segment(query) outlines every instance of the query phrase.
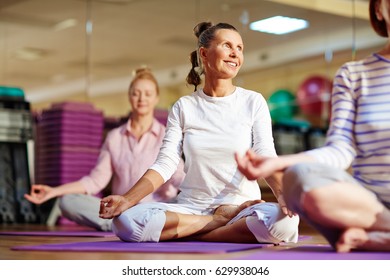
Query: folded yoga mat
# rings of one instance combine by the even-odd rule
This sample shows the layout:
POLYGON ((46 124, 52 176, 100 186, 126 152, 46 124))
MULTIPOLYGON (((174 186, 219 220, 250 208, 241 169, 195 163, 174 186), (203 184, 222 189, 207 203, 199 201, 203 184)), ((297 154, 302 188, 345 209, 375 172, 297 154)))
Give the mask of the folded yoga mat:
POLYGON ((263 247, 274 246, 271 244, 253 244, 231 243, 209 242, 188 242, 186 241, 180 242, 138 243, 131 243, 120 241, 99 241, 97 242, 80 242, 56 244, 47 244, 24 246, 16 246, 11 248, 12 250, 53 251, 66 251, 89 252, 132 252, 155 253, 224 253, 263 248, 263 247))
POLYGON ((85 112, 100 112, 95 108, 93 104, 86 102, 76 102, 68 101, 66 102, 61 102, 53 103, 51 106, 52 110, 64 110, 68 111, 85 112))
POLYGON ((84 176, 89 173, 96 163, 96 161, 93 163, 89 162, 89 163, 81 161, 74 161, 73 165, 72 166, 70 162, 67 162, 62 165, 55 165, 55 162, 49 162, 42 162, 42 164, 38 163, 39 169, 45 175, 42 177, 46 177, 50 178, 58 176, 67 176, 65 175, 72 176, 84 176))
POLYGON ((67 237, 113 237, 116 235, 112 232, 90 231, 0 231, 0 235, 26 236, 48 236, 67 237))
POLYGON ((335 252, 330 245, 318 245, 313 244, 309 245, 301 245, 294 248, 289 248, 285 250, 271 251, 258 251, 254 253, 248 255, 239 259, 244 260, 390 260, 390 252, 361 252, 339 253, 335 252))
POLYGON ((73 161, 82 161, 82 160, 90 162, 93 161, 95 164, 99 154, 99 152, 79 152, 65 151, 51 150, 45 151, 42 149, 39 158, 40 156, 39 160, 44 161, 59 162, 68 161, 66 162, 73 161))
POLYGON ((61 145, 78 146, 93 147, 97 148, 101 146, 101 142, 102 138, 101 136, 95 137, 91 136, 89 140, 89 138, 80 138, 76 136, 77 137, 69 136, 62 136, 53 135, 45 137, 43 135, 40 139, 40 145, 47 147, 61 145))

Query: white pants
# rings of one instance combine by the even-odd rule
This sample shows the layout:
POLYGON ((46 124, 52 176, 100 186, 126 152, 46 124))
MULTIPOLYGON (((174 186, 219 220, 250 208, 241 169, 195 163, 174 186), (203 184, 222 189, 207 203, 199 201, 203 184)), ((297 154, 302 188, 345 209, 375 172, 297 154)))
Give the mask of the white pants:
MULTIPOLYGON (((212 215, 214 210, 204 210, 191 205, 179 204, 172 204, 157 202, 147 203, 139 204, 125 211, 119 216, 113 219, 112 230, 121 240, 129 242, 158 242, 166 220, 165 212, 167 211, 185 214, 202 215, 212 215)), ((240 219, 246 219, 246 223, 249 229, 260 243, 298 242, 298 228, 299 220, 298 216, 289 217, 284 215, 277 203, 260 203, 251 206, 243 210, 227 224, 231 224, 240 219)))

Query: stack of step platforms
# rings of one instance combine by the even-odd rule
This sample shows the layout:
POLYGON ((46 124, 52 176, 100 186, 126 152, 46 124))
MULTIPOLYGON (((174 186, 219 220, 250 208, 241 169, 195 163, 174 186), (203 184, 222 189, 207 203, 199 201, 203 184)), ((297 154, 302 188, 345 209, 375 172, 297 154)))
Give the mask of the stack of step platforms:
POLYGON ((24 194, 30 192, 31 185, 30 174, 30 167, 28 153, 29 146, 28 143, 33 141, 33 121, 29 103, 25 99, 23 90, 15 87, 0 86, 0 223, 33 223, 37 221, 36 211, 35 206, 24 198, 24 194))
POLYGON ((167 125, 167 121, 169 113, 169 111, 164 109, 160 109, 158 108, 154 110, 154 117, 161 123, 165 126, 167 125))
MULTIPOLYGON (((35 157, 35 171, 36 183, 48 185, 53 187, 78 180, 89 173, 96 163, 99 154, 103 136, 104 120, 103 113, 95 108, 92 104, 75 102, 54 103, 49 109, 43 110, 37 120, 37 131, 35 157)), ((39 214, 41 222, 46 222, 54 203, 53 201, 49 201, 41 205, 39 214)))

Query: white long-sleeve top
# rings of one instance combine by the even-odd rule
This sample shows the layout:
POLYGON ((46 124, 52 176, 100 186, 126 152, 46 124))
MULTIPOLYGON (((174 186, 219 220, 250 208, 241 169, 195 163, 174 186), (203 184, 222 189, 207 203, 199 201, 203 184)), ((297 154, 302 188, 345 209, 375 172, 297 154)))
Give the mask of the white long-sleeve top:
POLYGON ((390 60, 377 54, 373 54, 360 61, 349 62, 343 65, 336 74, 333 85, 332 98, 332 117, 327 136, 326 146, 307 152, 321 162, 329 165, 346 169, 351 165, 353 172, 353 176, 364 186, 375 192, 381 200, 390 205, 390 60))
POLYGON ((233 204, 238 205, 246 201, 261 198, 260 188, 256 181, 249 181, 238 170, 234 157, 234 152, 244 153, 247 149, 252 148, 258 154, 270 156, 276 156, 272 133, 271 119, 267 104, 262 95, 256 92, 237 87, 234 93, 225 97, 211 97, 205 94, 201 89, 188 96, 181 97, 174 105, 169 115, 166 132, 162 147, 155 163, 151 168, 159 173, 166 180, 172 175, 184 151, 186 177, 180 187, 180 193, 178 197, 178 202, 207 208, 211 208, 223 204, 233 204))

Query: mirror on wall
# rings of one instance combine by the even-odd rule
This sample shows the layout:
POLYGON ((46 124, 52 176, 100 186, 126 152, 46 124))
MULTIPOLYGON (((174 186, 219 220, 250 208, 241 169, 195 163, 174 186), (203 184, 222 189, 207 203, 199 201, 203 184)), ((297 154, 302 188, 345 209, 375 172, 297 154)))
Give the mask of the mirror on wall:
MULTIPOLYGON (((166 108, 180 96, 190 93, 192 89, 185 85, 185 77, 189 69, 189 53, 195 49, 195 37, 191 31, 198 21, 226 22, 233 24, 241 32, 245 45, 245 63, 236 81, 240 85, 259 91, 267 98, 278 90, 285 89, 296 95, 302 82, 310 76, 320 75, 331 79, 335 70, 344 62, 366 54, 383 42, 372 32, 368 19, 368 1, 346 0, 301 1, 297 0, 168 0, 163 1, 153 0, 3 0, 0 4, 0 84, 22 88, 33 109, 41 109, 56 101, 67 100, 89 101, 94 103, 109 115, 124 114, 128 109, 126 93, 129 81, 135 68, 145 64, 156 72, 164 94, 160 106, 166 108), (279 35, 250 30, 251 22, 276 16, 282 16, 307 20, 306 28, 283 35, 279 35)), ((277 27, 290 24, 272 24, 277 27)))

